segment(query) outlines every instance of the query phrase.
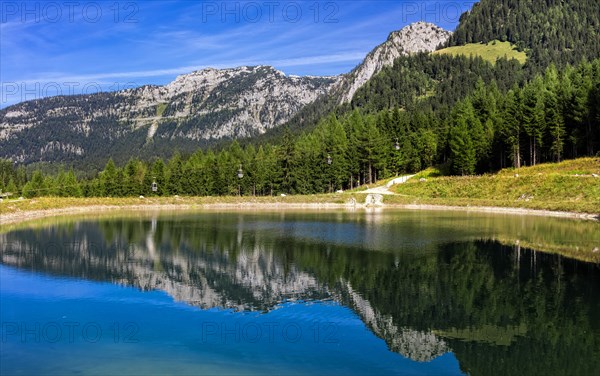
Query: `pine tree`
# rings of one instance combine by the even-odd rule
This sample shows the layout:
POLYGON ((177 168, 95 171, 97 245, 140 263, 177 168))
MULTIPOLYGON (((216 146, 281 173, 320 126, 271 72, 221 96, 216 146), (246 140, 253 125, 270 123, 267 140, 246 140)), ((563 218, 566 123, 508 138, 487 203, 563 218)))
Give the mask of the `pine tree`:
MULTIPOLYGON (((331 158, 331 164, 326 166, 328 174, 328 179, 332 186, 331 190, 343 189, 343 185, 347 178, 349 172, 347 163, 348 143, 348 138, 344 126, 340 123, 335 115, 330 115, 322 125, 321 141, 324 145, 326 154, 331 158)), ((327 160, 327 156, 324 156, 323 162, 327 160)))
POLYGON ((280 147, 278 149, 279 153, 278 157, 279 163, 279 168, 281 172, 279 185, 283 191, 288 193, 292 191, 293 182, 292 173, 292 165, 295 152, 294 148, 294 144, 291 133, 287 127, 284 132, 284 133, 280 147))
POLYGON ((373 184, 377 179, 377 170, 384 167, 383 163, 384 161, 383 157, 384 141, 375 124, 374 118, 366 118, 363 123, 362 132, 358 134, 358 146, 360 154, 360 161, 363 167, 366 184, 373 184))
POLYGON ((361 185, 365 181, 361 179, 361 162, 360 157, 361 153, 359 136, 364 129, 364 121, 358 110, 354 110, 345 121, 345 129, 349 139, 348 150, 348 161, 347 159, 349 174, 350 188, 361 185))
POLYGON ((146 182, 148 193, 152 195, 164 196, 168 194, 166 172, 166 168, 165 164, 161 158, 156 158, 152 166, 150 173, 146 182), (157 192, 152 192, 151 189, 152 182, 156 182, 157 186, 157 192), (147 184, 149 180, 151 183, 147 184))
POLYGON ((66 180, 66 174, 64 170, 63 166, 61 166, 57 175, 54 181, 49 180, 47 185, 52 187, 48 193, 49 196, 65 197, 63 194, 67 183, 66 180))
POLYGON ((465 121, 458 118, 456 124, 451 128, 450 145, 452 157, 452 166, 454 173, 462 175, 471 175, 475 172, 476 160, 476 153, 475 148, 465 121))
POLYGON ((592 113, 590 103, 590 99, 593 86, 592 83, 592 65, 584 61, 579 66, 572 74, 574 78, 570 80, 573 84, 573 88, 570 94, 570 98, 567 98, 567 107, 568 117, 571 129, 569 138, 573 147, 571 157, 577 157, 578 153, 578 147, 583 143, 582 151, 590 156, 592 149, 592 142, 593 138, 591 130, 592 113))
POLYGON ((68 189, 66 193, 67 197, 81 197, 83 196, 83 192, 80 184, 76 176, 73 168, 70 168, 70 169, 67 175, 67 183, 68 189))
POLYGON ((551 138, 550 151, 555 161, 560 162, 562 159, 564 144, 565 131, 564 119, 562 115, 559 100, 559 84, 558 73, 555 66, 551 66, 546 70, 545 81, 544 103, 545 113, 545 122, 551 138))
POLYGON ((268 191, 264 193, 272 196, 279 187, 277 182, 282 181, 282 172, 279 168, 278 153, 278 149, 269 144, 267 144, 264 149, 265 151, 264 164, 266 173, 265 180, 265 187, 268 191))
POLYGON ((19 197, 20 193, 13 178, 11 177, 5 189, 6 194, 7 193, 11 193, 12 195, 12 197, 19 197))
POLYGON ((167 194, 172 195, 179 195, 183 194, 183 181, 184 179, 183 162, 180 154, 177 150, 169 161, 167 171, 168 169, 167 186, 167 194))
POLYGON ((200 179, 199 184, 202 194, 207 196, 212 195, 218 194, 216 186, 217 184, 216 177, 217 163, 217 159, 215 155, 212 150, 209 150, 204 157, 200 166, 200 179))
POLYGON ((521 168, 521 158, 520 141, 522 121, 522 104, 520 90, 516 89, 508 91, 505 99, 503 112, 502 115, 502 126, 501 131, 506 143, 510 148, 511 158, 513 162, 513 167, 517 168, 521 168))
POLYGON ((432 130, 428 129, 423 129, 419 131, 418 139, 420 139, 422 144, 420 155, 421 155, 422 167, 426 168, 427 167, 432 166, 434 162, 437 155, 437 139, 436 135, 432 130))
POLYGON ((262 145, 258 147, 254 160, 254 168, 253 166, 254 173, 253 182, 255 186, 255 190, 258 195, 265 195, 267 187, 269 187, 268 180, 268 174, 269 165, 267 160, 267 156, 264 149, 262 145))
POLYGON ((523 128, 529 140, 529 164, 534 166, 537 162, 538 156, 538 148, 542 146, 545 132, 545 118, 543 96, 543 83, 541 77, 537 76, 530 84, 526 85, 523 91, 523 128))
POLYGON ((326 162, 327 154, 325 147, 315 133, 309 133, 301 136, 296 143, 294 149, 294 154, 291 165, 291 169, 292 179, 294 183, 292 192, 298 194, 309 194, 328 190, 328 183, 329 167, 326 162))
POLYGON ((115 164, 112 158, 110 158, 101 174, 101 178, 102 194, 103 196, 112 197, 116 196, 117 190, 117 169, 115 164))
POLYGON ((238 195, 239 191, 238 189, 241 182, 238 180, 237 173, 240 164, 238 159, 235 159, 231 154, 229 150, 224 150, 216 155, 215 186, 214 186, 216 194, 231 196, 238 195))
POLYGON ((45 180, 41 170, 37 169, 33 174, 31 180, 26 183, 23 188, 23 197, 30 198, 42 196, 46 194, 45 180))
MULTIPOLYGON (((125 196, 136 196, 141 194, 145 192, 142 186, 143 185, 145 172, 144 165, 138 160, 130 159, 126 165, 124 169, 124 178, 122 194, 125 196)), ((147 182, 150 184, 152 182, 147 182)))

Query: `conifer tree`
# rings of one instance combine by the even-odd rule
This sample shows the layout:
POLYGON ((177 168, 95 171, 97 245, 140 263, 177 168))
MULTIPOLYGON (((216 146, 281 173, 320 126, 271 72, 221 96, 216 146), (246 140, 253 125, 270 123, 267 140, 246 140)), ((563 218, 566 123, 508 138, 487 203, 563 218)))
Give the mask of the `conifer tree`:
POLYGON ((293 174, 292 167, 295 150, 294 149, 294 144, 291 133, 288 128, 286 128, 278 151, 279 168, 281 172, 279 178, 278 184, 283 191, 289 193, 292 191, 293 181, 293 174))
POLYGON ((172 195, 180 195, 184 193, 183 186, 184 174, 182 157, 178 151, 176 151, 169 161, 168 166, 167 190, 167 194, 172 195))
POLYGON ((462 175, 471 175, 475 172, 476 162, 476 153, 466 122, 462 119, 457 119, 456 125, 455 123, 451 129, 450 145, 452 156, 452 168, 454 173, 462 175))
POLYGON ((522 110, 520 90, 516 88, 507 93, 504 104, 504 108, 502 116, 502 133, 506 142, 510 149, 510 153, 514 168, 521 168, 521 149, 520 141, 522 121, 522 110))
POLYGON ((555 161, 559 162, 562 160, 565 134, 564 121, 559 101, 559 84, 558 73, 555 66, 550 66, 546 71, 544 83, 545 85, 544 99, 545 117, 545 122, 551 137, 550 146, 550 151, 555 161))
POLYGON ((101 178, 100 178, 102 190, 101 195, 108 197, 113 197, 117 195, 117 169, 115 164, 112 158, 109 159, 104 169, 101 174, 101 178))
POLYGON ((545 118, 543 96, 543 83, 541 77, 537 76, 530 84, 526 85, 523 91, 523 128, 528 138, 529 150, 529 164, 534 166, 537 162, 538 156, 538 148, 542 146, 545 130, 545 118))
POLYGON ((30 198, 42 196, 47 195, 46 190, 44 178, 42 172, 38 168, 33 174, 31 180, 26 183, 23 188, 23 196, 26 198, 30 198))
POLYGON ((11 193, 13 197, 19 197, 20 193, 13 178, 11 177, 8 183, 5 188, 5 192, 10 193, 11 193))

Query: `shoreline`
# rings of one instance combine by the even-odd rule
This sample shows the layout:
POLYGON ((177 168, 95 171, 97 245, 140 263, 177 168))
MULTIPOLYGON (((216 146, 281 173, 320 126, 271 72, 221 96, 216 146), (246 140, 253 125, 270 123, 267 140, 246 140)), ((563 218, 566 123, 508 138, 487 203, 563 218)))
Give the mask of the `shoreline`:
POLYGON ((379 206, 367 206, 363 204, 349 204, 330 202, 256 202, 220 203, 158 203, 115 205, 108 204, 92 205, 77 205, 58 208, 27 210, 20 210, 4 214, 0 212, 0 225, 16 224, 44 218, 82 214, 104 213, 112 211, 132 211, 136 212, 151 211, 180 211, 203 210, 238 210, 242 211, 251 210, 323 210, 346 209, 350 210, 365 209, 390 209, 436 211, 447 211, 498 214, 521 216, 528 216, 549 217, 593 221, 600 221, 600 214, 595 214, 522 208, 483 206, 468 206, 421 204, 387 204, 379 206))

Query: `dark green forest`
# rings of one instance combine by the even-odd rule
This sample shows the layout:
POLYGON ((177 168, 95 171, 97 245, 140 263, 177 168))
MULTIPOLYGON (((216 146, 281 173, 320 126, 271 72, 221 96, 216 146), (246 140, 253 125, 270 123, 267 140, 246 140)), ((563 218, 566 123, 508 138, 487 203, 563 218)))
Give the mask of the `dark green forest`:
POLYGON ((332 100, 322 100, 300 112, 297 118, 276 133, 254 139, 235 141, 190 153, 175 152, 170 159, 136 157, 116 165, 111 158, 100 173, 91 179, 66 166, 50 174, 29 170, 6 161, 0 162, 0 190, 31 198, 39 195, 77 196, 198 195, 261 195, 322 193, 350 189, 401 174, 413 173, 434 165, 441 165, 448 174, 467 175, 493 172, 506 167, 520 167, 598 154, 600 150, 600 61, 598 0, 557 1, 507 0, 488 1, 484 0, 465 13, 449 45, 495 40, 508 40, 527 52, 529 58, 525 66, 514 60, 499 59, 493 64, 478 57, 420 54, 401 57, 365 84, 348 105, 334 106, 332 100), (150 190, 153 182, 157 183, 157 192, 150 190))
POLYGON ((448 43, 451 47, 468 43, 490 42, 496 39, 513 43, 520 49, 526 51, 530 62, 529 66, 539 72, 552 63, 562 67, 568 64, 574 64, 584 59, 591 60, 600 56, 600 2, 596 0, 485 0, 474 4, 472 9, 461 16, 459 25, 448 43))

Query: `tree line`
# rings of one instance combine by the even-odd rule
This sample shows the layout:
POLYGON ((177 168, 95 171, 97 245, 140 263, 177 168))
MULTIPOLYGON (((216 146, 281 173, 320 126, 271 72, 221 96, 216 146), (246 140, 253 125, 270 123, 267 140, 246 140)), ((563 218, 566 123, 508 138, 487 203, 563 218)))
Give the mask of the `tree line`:
POLYGON ((396 175, 416 172, 433 165, 443 164, 450 173, 461 175, 488 172, 510 166, 516 167, 597 154, 600 149, 600 59, 559 70, 553 65, 524 84, 502 91, 494 78, 488 84, 479 76, 470 94, 450 107, 448 111, 435 111, 431 108, 411 112, 401 107, 376 111, 366 111, 358 108, 338 116, 333 113, 321 120, 315 129, 296 136, 287 130, 279 142, 242 146, 236 141, 219 150, 198 151, 190 155, 174 154, 168 161, 159 158, 149 161, 133 159, 118 167, 111 158, 102 171, 92 179, 78 178, 72 169, 62 169, 56 174, 44 174, 39 169, 30 175, 9 161, 0 161, 0 189, 25 197, 48 196, 85 196, 192 195, 199 196, 222 195, 262 195, 323 193, 350 189, 396 175), (156 191, 151 190, 156 182, 156 191))
POLYGON ((553 65, 521 87, 515 86, 502 95, 494 84, 486 85, 479 81, 474 92, 455 106, 452 110, 449 119, 449 153, 454 173, 467 174, 490 171, 507 166, 519 167, 544 162, 558 162, 564 159, 595 155, 600 149, 600 59, 591 63, 584 61, 576 67, 567 66, 561 73, 553 65))

